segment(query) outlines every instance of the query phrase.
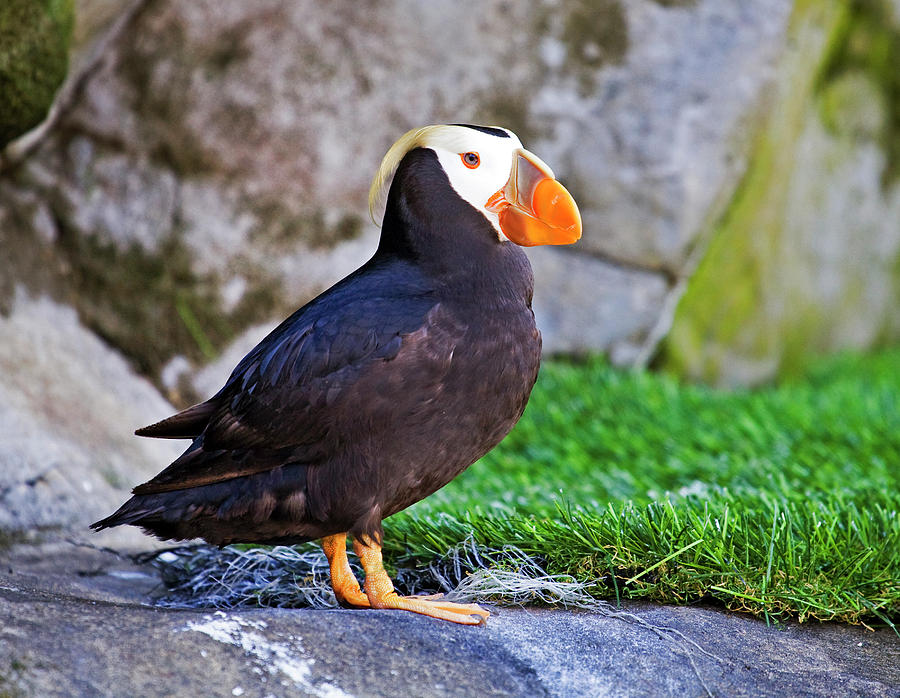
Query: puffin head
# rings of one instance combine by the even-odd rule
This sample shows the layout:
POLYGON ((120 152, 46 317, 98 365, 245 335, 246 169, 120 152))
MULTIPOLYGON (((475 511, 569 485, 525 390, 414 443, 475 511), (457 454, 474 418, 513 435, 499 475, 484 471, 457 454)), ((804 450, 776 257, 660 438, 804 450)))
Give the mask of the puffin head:
POLYGON ((508 129, 464 124, 427 126, 409 131, 393 145, 385 156, 371 186, 369 199, 370 213, 377 224, 376 212, 383 204, 395 173, 406 155, 419 148, 433 151, 451 186, 458 196, 482 214, 491 224, 501 242, 510 241, 522 246, 571 244, 580 238, 582 227, 579 211, 571 195, 556 179, 551 169, 534 154, 524 149, 518 137, 508 129))

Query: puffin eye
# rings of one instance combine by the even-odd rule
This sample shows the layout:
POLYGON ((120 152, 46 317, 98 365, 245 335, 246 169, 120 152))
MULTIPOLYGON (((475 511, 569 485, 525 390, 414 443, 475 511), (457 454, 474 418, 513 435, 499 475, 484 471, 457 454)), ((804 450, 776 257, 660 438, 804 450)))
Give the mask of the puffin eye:
POLYGON ((480 163, 480 158, 477 152, 466 152, 466 153, 459 154, 465 166, 470 169, 474 169, 478 167, 480 163))

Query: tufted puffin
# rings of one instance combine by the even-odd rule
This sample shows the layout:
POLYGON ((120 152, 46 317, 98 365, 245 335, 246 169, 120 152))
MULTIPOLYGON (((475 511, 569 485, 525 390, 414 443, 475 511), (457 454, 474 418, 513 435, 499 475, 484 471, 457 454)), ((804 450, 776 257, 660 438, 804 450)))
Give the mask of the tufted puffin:
POLYGON ((546 164, 527 150, 510 130, 494 127, 456 124, 427 126, 408 132, 389 149, 374 179, 369 196, 370 213, 384 208, 378 249, 364 265, 288 317, 241 360, 222 389, 209 399, 135 433, 145 437, 191 439, 186 452, 151 480, 134 488, 132 498, 110 516, 91 525, 96 530, 129 523, 163 539, 201 538, 218 545, 243 542, 294 544, 322 538, 335 596, 343 606, 402 609, 463 624, 480 624, 489 614, 477 605, 449 603, 437 597, 399 597, 382 565, 382 520, 440 489, 502 440, 521 417, 538 373, 542 342, 532 310, 533 275, 522 246, 572 243, 581 237, 581 217, 574 201, 546 164), (362 590, 348 563, 346 544, 349 534, 366 575, 362 590))

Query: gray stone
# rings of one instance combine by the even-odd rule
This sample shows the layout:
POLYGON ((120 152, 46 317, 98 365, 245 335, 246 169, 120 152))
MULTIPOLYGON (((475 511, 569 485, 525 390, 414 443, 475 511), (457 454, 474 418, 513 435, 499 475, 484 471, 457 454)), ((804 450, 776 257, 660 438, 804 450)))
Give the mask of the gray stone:
POLYGON ((36 530, 61 527, 78 528, 110 513, 122 503, 133 486, 151 477, 181 451, 174 443, 139 439, 132 435, 133 430, 170 414, 172 409, 146 379, 136 376, 120 356, 80 325, 74 311, 49 300, 30 298, 20 289, 9 317, 0 316, 0 531, 13 536, 36 530))
POLYGON ((86 236, 91 236, 105 243, 113 243, 124 251, 136 244, 149 253, 158 252, 160 244, 172 233, 176 212, 177 181, 171 171, 154 165, 144 158, 137 160, 123 153, 109 150, 83 137, 75 137, 68 144, 67 155, 81 181, 90 183, 88 187, 70 185, 59 187, 56 211, 76 233, 86 236))
POLYGON ((758 118, 778 64, 793 3, 782 0, 765 0, 753 3, 703 1, 670 8, 661 3, 637 0, 624 3, 629 48, 619 63, 600 66, 593 78, 595 89, 577 100, 565 92, 557 81, 548 81, 539 94, 535 110, 544 124, 553 125, 554 142, 547 143, 546 159, 571 181, 583 213, 586 234, 580 248, 649 268, 665 267, 673 274, 681 273, 690 250, 727 203, 744 172, 758 118))
MULTIPOLYGON (((134 2, 118 7, 107 0, 80 0, 70 104, 21 166, 0 174, 0 218, 61 250, 69 233, 114 246, 121 257, 138 250, 176 270, 178 312, 193 308, 198 320, 161 334, 157 343, 125 342, 107 298, 79 299, 80 306, 101 305, 93 323, 158 380, 161 367, 180 354, 200 365, 248 327, 279 319, 363 262, 373 250, 378 233, 365 214, 370 177, 389 144, 409 126, 445 121, 493 122, 510 126, 555 169, 580 202, 585 222, 585 238, 564 256, 544 255, 536 297, 548 351, 606 350, 616 363, 646 362, 672 323, 672 312, 721 220, 731 220, 754 183, 747 164, 767 160, 767 143, 809 165, 778 164, 771 189, 752 208, 774 212, 792 259, 837 271, 838 281, 825 283, 817 270, 786 274, 782 258, 765 257, 763 310, 738 337, 688 331, 704 370, 683 369, 693 376, 721 372, 728 383, 765 379, 782 364, 782 347, 765 332, 804 334, 804 318, 780 308, 830 305, 836 292, 846 302, 833 321, 828 313, 807 343, 811 349, 868 345, 900 331, 889 309, 897 284, 879 269, 856 292, 859 264, 837 269, 834 259, 890 255, 897 214, 889 191, 879 189, 885 146, 875 142, 885 128, 884 91, 852 73, 832 82, 817 77, 843 6, 837 0, 803 5, 787 0, 663 2, 651 0, 423 3, 407 0, 379 4, 291 2, 134 2), (825 192, 839 192, 829 224, 846 223, 854 235, 832 236, 826 261, 816 236, 824 208, 814 203, 825 192), (824 111, 826 135, 800 131, 804 112, 824 111), (866 211, 858 224, 850 213, 857 197, 866 211)), ((152 336, 154 312, 137 313, 135 335, 152 336)), ((37 290, 62 292, 48 281, 37 290)))
MULTIPOLYGON (((430 122, 476 121, 509 125, 556 170, 577 195, 586 221, 585 237, 574 253, 542 265, 538 297, 549 351, 608 350, 620 363, 633 360, 666 303, 662 289, 680 272, 687 252, 735 188, 775 59, 783 46, 790 2, 763 0, 749 10, 740 2, 659 3, 648 0, 609 0, 591 5, 575 0, 555 4, 492 2, 425 4, 404 0, 379 5, 266 2, 253 5, 205 1, 136 3, 122 9, 125 26, 111 38, 100 62, 76 57, 75 65, 90 67, 72 104, 38 150, 11 177, 18 187, 34 193, 64 228, 116 245, 122 255, 135 244, 150 255, 173 243, 187 253, 199 304, 215 299, 235 330, 284 315, 360 264, 373 251, 377 233, 365 214, 368 183, 385 149, 407 128, 430 122), (587 288, 603 288, 610 296, 593 306, 587 288)), ((115 21, 107 0, 81 0, 76 55, 94 54, 115 21)), ((0 194, 0 206, 14 210, 22 204, 0 194)), ((170 358, 190 348, 170 346, 170 358)))
POLYGON ((776 260, 766 272, 771 280, 774 308, 768 308, 768 319, 786 328, 800 326, 799 310, 819 320, 821 336, 809 338, 817 350, 863 349, 873 345, 888 325, 900 329, 900 310, 897 305, 897 290, 892 284, 900 254, 900 183, 882 184, 881 176, 887 163, 877 141, 884 110, 866 79, 843 86, 855 90, 858 98, 867 106, 867 112, 853 109, 853 120, 845 120, 837 134, 830 133, 811 108, 797 144, 795 167, 789 179, 782 234, 777 243, 776 260), (848 247, 848 236, 853 239, 852 247, 848 247))
MULTIPOLYGON (((889 164, 883 142, 888 116, 884 88, 859 69, 845 69, 820 85, 816 76, 822 53, 833 48, 835 28, 849 21, 840 2, 811 5, 796 19, 795 40, 786 54, 771 98, 774 106, 739 201, 720 224, 713 246, 692 279, 666 344, 670 367, 687 376, 725 385, 746 385, 768 381, 786 369, 795 371, 813 355, 846 350, 862 350, 900 339, 900 282, 900 180, 887 174, 889 164)), ((844 41, 858 41, 869 29, 854 30, 851 22, 844 41)))
POLYGON ((22 547, 0 554, 0 690, 26 696, 151 696, 164 695, 255 696, 279 695, 344 696, 675 696, 694 695, 897 696, 900 692, 900 643, 892 632, 826 624, 768 627, 764 622, 703 607, 661 607, 635 603, 608 614, 539 609, 493 608, 485 627, 465 627, 395 611, 249 609, 224 611, 168 610, 152 607, 153 572, 107 552, 54 544, 39 550, 22 547))
POLYGON ((600 346, 607 347, 612 360, 620 364, 630 364, 647 338, 647 332, 657 317, 662 303, 668 291, 668 284, 662 275, 644 270, 618 266, 564 249, 544 248, 530 248, 529 253, 535 276, 535 293, 533 303, 536 319, 544 339, 544 350, 548 353, 587 353, 600 346))

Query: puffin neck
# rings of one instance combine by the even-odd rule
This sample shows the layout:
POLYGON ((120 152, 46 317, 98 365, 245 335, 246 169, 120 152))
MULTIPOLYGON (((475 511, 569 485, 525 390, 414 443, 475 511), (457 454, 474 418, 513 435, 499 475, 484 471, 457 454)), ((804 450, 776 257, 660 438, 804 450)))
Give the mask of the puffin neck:
POLYGON ((470 283, 484 273, 502 273, 503 258, 519 256, 507 248, 515 246, 499 242, 495 229, 485 216, 458 195, 452 187, 434 152, 429 149, 418 148, 407 153, 397 169, 388 195, 378 252, 409 259, 431 274, 449 279, 465 275, 470 283))

